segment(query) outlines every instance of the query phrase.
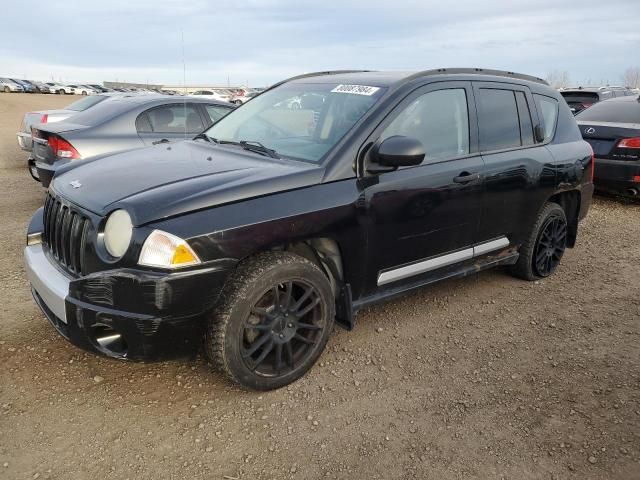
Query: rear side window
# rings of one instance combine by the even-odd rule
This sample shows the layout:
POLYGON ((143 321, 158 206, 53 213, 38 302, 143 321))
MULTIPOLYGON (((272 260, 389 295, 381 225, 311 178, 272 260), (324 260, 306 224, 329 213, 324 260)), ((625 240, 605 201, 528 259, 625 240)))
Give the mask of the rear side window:
POLYGON ((191 104, 175 104, 152 108, 140 116, 136 122, 136 126, 139 132, 144 133, 200 133, 205 129, 201 118, 195 106, 191 104))
POLYGON ((419 97, 402 111, 398 115, 384 131, 381 136, 381 140, 396 135, 412 137, 422 142, 426 152, 425 164, 469 154, 469 125, 466 93, 464 89, 448 89, 429 92, 419 97))
POLYGON ((224 107, 216 105, 207 105, 206 108, 207 113, 212 123, 215 123, 231 111, 231 109, 227 107, 224 107))
POLYGON ((558 103, 555 99, 541 95, 534 94, 534 98, 541 118, 542 126, 544 130, 544 142, 550 140, 554 135, 558 114, 558 103))
POLYGON ((531 117, 530 110, 525 93, 520 91, 515 92, 520 124, 521 140, 522 145, 526 146, 533 145, 534 143, 533 127, 531 117))
POLYGON ((486 151, 499 150, 521 146, 520 123, 519 115, 514 91, 510 90, 480 88, 479 93, 479 127, 481 150, 486 151))

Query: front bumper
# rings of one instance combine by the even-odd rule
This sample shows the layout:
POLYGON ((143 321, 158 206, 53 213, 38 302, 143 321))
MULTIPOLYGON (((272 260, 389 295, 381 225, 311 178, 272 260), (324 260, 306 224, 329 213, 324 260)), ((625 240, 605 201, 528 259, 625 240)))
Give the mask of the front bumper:
POLYGON ((119 269, 97 273, 78 278, 72 278, 58 268, 43 245, 28 245, 24 252, 26 268, 34 299, 50 322, 62 336, 75 345, 87 350, 116 358, 131 359, 159 359, 195 350, 204 332, 205 316, 216 302, 229 271, 212 267, 178 273, 161 273, 130 269, 119 269))
POLYGON ((620 195, 636 196, 640 190, 640 182, 636 180, 640 179, 640 161, 615 160, 595 158, 595 164, 594 181, 596 189, 603 191, 620 195))

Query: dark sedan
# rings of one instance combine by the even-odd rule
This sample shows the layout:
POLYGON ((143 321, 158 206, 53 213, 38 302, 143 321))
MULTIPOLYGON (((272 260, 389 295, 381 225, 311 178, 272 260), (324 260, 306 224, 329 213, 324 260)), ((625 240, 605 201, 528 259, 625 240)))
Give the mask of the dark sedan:
POLYGON ((594 177, 595 186, 598 190, 631 197, 638 197, 640 190, 640 97, 636 95, 611 99, 594 105, 577 115, 576 119, 584 139, 592 145, 596 159, 594 177))
POLYGON ((161 95, 139 95, 141 96, 111 98, 62 122, 33 125, 32 129, 33 145, 31 162, 37 173, 37 177, 44 187, 48 186, 57 169, 70 162, 161 143, 166 143, 190 138, 208 128, 234 108, 232 104, 205 99, 184 98, 161 95))

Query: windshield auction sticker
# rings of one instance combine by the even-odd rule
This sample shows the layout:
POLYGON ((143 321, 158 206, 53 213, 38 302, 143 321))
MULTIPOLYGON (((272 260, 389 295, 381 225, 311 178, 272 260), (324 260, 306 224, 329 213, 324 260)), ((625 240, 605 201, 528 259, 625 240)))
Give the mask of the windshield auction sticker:
POLYGON ((330 91, 333 93, 343 93, 370 96, 376 93, 380 88, 378 87, 359 85, 339 85, 330 91))

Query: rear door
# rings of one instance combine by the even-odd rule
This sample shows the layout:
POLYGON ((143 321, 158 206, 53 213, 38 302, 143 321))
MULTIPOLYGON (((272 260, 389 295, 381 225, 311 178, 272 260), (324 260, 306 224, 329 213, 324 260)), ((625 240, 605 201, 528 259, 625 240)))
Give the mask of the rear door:
POLYGON ((485 166, 485 197, 478 241, 508 240, 509 244, 520 244, 524 239, 534 220, 546 192, 541 191, 540 186, 546 184, 554 185, 555 173, 551 165, 552 157, 544 145, 535 143, 533 127, 539 123, 532 95, 528 87, 498 82, 474 82, 474 92, 477 104, 480 148, 485 166))
POLYGON ((146 145, 152 145, 160 143, 165 143, 188 139, 201 132, 205 129, 205 123, 197 104, 191 103, 173 103, 153 107, 141 113, 136 120, 136 129, 139 136, 146 145))

